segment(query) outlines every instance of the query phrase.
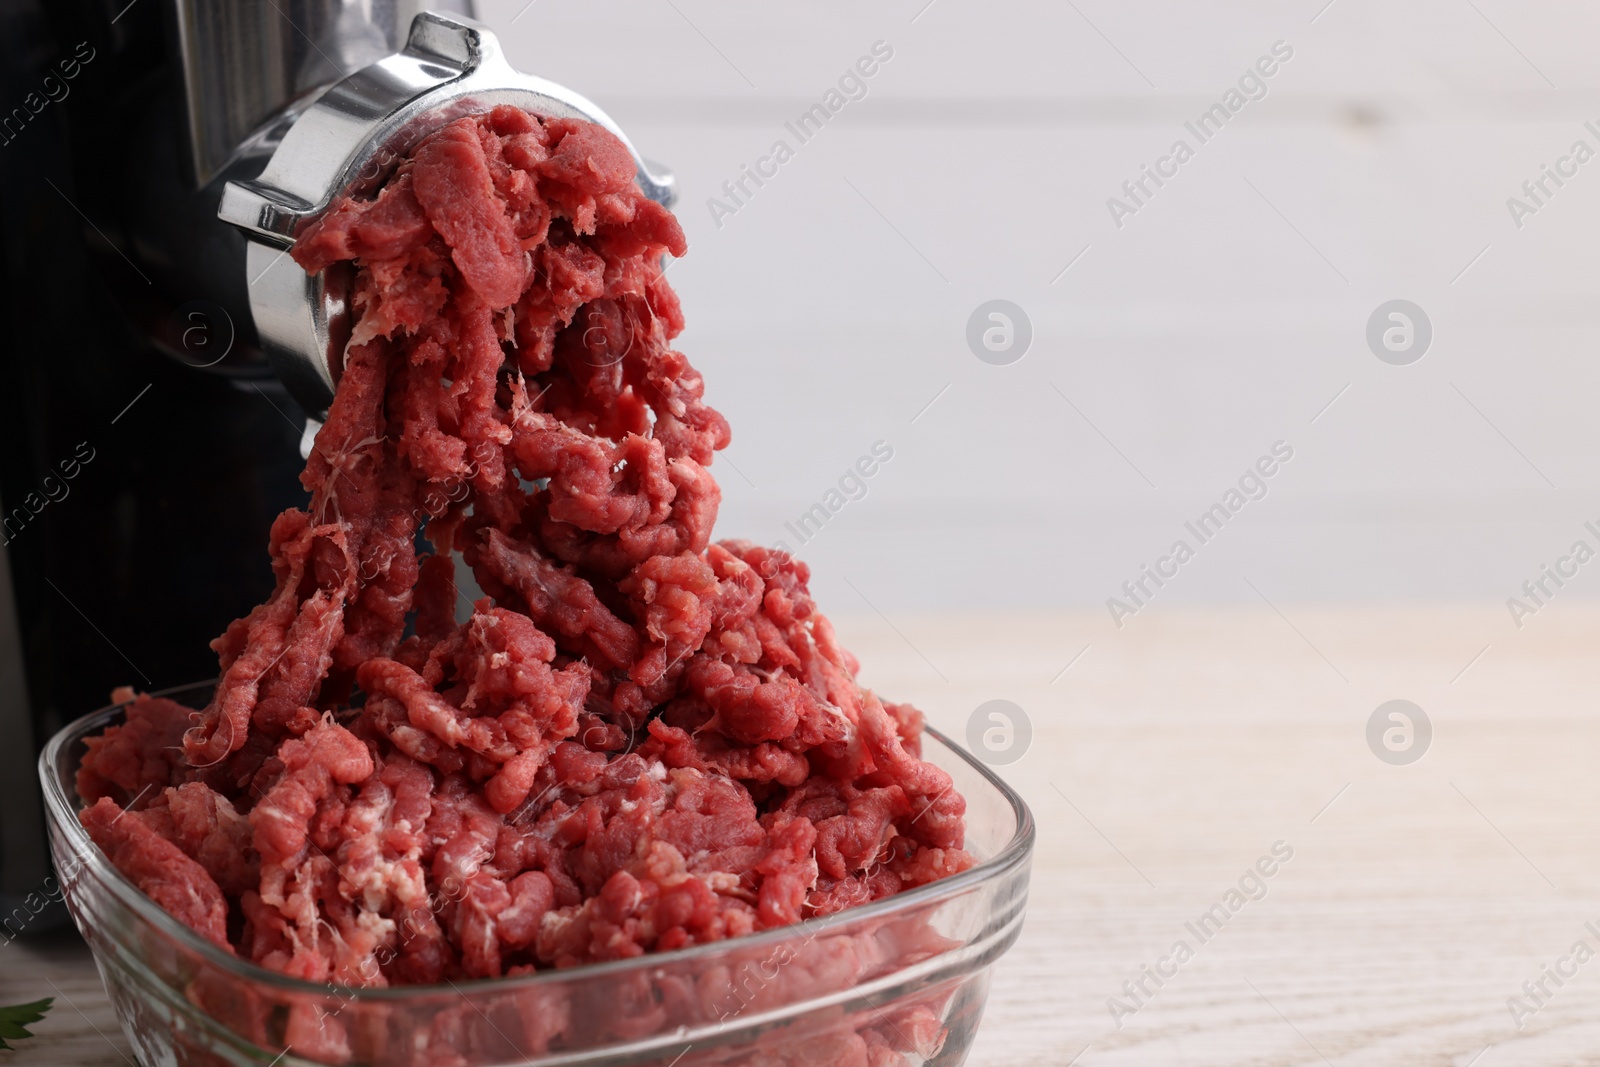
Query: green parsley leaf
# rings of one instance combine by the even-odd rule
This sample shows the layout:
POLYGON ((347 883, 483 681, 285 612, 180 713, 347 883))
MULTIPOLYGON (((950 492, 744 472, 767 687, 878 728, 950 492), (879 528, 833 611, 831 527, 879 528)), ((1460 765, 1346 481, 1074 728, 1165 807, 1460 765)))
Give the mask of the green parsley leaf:
POLYGON ((36 1023, 42 1019, 53 1003, 53 998, 47 998, 27 1004, 0 1007, 0 1050, 11 1049, 6 1039, 17 1040, 32 1036, 26 1028, 26 1024, 36 1023))

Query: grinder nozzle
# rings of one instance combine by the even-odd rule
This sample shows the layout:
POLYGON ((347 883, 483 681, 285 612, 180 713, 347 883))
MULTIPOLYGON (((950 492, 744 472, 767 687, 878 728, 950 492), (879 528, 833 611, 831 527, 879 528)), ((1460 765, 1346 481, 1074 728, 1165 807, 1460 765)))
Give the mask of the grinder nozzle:
POLYGON ((305 410, 320 418, 331 402, 351 330, 348 274, 335 268, 308 276, 286 255, 300 229, 342 197, 367 193, 377 188, 422 137, 455 118, 508 104, 548 116, 584 119, 604 126, 621 139, 635 159, 639 184, 646 195, 668 207, 675 197, 671 174, 646 162, 603 110, 571 89, 514 70, 503 56, 498 39, 489 29, 465 17, 428 12, 415 16, 405 47, 333 84, 273 130, 281 139, 258 178, 226 183, 217 215, 244 231, 250 308, 262 347, 279 378, 305 410))

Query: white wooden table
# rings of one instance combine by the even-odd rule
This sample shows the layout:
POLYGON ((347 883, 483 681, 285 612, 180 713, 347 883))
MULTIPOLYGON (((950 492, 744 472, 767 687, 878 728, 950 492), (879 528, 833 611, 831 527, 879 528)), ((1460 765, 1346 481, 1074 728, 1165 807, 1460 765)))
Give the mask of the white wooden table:
MULTIPOLYGON (((1506 1002, 1583 939, 1598 952, 1600 921, 1600 720, 1591 709, 1600 680, 1600 604, 1557 603, 1516 632, 1501 605, 1321 610, 1299 606, 1147 611, 1120 633, 1102 615, 842 621, 871 686, 926 708, 935 724, 959 736, 973 707, 994 697, 1015 701, 1031 716, 1033 747, 1003 773, 1025 793, 1041 824, 1029 919, 1021 941, 999 967, 973 1067, 1221 1065, 1567 1065, 1600 1060, 1600 956, 1586 963, 1517 1029, 1506 1002), (1418 703, 1434 724, 1432 748, 1413 766, 1388 766, 1366 747, 1365 722, 1379 703, 1398 696, 1418 703), (1279 840, 1294 849, 1265 887, 1203 945, 1187 928, 1279 840), (1106 1002, 1156 962, 1181 938, 1195 952, 1117 1027, 1106 1002), (1050 681, 1088 643, 1091 648, 1052 685, 1050 681)), ((57 1008, 0 1066, 116 1067, 128 1053, 85 953, 67 938, 0 949, 0 1004, 56 994, 57 1008)))

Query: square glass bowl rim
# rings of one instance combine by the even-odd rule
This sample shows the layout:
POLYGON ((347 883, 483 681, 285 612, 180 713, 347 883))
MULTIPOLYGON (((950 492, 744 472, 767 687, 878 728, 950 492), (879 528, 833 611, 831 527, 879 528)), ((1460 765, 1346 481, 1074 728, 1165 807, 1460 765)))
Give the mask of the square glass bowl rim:
MULTIPOLYGON (((994 856, 963 872, 867 904, 851 907, 830 915, 736 937, 623 959, 563 968, 550 968, 515 977, 471 979, 463 982, 372 987, 320 983, 287 976, 228 953, 172 917, 114 867, 89 837, 56 769, 67 748, 111 725, 132 700, 97 709, 65 726, 54 735, 39 756, 39 771, 51 822, 67 837, 76 855, 100 878, 123 904, 156 929, 221 971, 293 994, 379 1002, 424 999, 435 996, 458 999, 465 994, 533 989, 543 985, 665 966, 736 949, 753 949, 816 937, 837 926, 887 916, 952 897, 1007 874, 1030 860, 1036 828, 1028 805, 1010 785, 941 732, 926 724, 923 731, 960 759, 1008 802, 1016 821, 1012 837, 994 856)), ((214 680, 157 690, 147 696, 174 698, 216 684, 214 680)))

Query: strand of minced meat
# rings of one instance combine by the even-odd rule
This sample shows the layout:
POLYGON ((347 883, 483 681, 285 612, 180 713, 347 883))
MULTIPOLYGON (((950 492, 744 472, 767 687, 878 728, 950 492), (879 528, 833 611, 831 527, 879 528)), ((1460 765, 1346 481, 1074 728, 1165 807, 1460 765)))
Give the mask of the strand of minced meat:
MULTIPOLYGON (((78 783, 90 836, 137 885, 204 936, 254 961, 306 980, 381 986, 506 975, 677 948, 823 915, 964 870, 962 800, 945 773, 920 759, 921 714, 866 693, 808 593, 806 565, 773 548, 710 540, 720 493, 707 467, 730 437, 698 374, 670 344, 684 320, 659 264, 687 249, 674 217, 638 191, 630 152, 602 127, 503 108, 455 120, 424 139, 373 199, 340 201, 299 237, 292 255, 307 272, 353 262, 356 324, 334 400, 303 475, 311 506, 279 516, 269 541, 277 584, 271 597, 215 641, 223 676, 203 713, 142 696, 121 724, 90 740, 78 783), (456 625, 455 553, 490 595, 456 625), (120 806, 150 787, 158 800, 125 812, 120 806)), ((893 1036, 854 1030, 820 1063, 892 1063, 893 1036)), ((334 1062, 355 1053, 324 1018, 296 1016, 289 1027, 334 1062)), ((799 983, 855 981, 886 961, 850 951, 799 983)), ((943 947, 929 929, 903 928, 908 955, 943 947)), ((559 1043, 572 1020, 540 1029, 538 1041, 559 1043)))

